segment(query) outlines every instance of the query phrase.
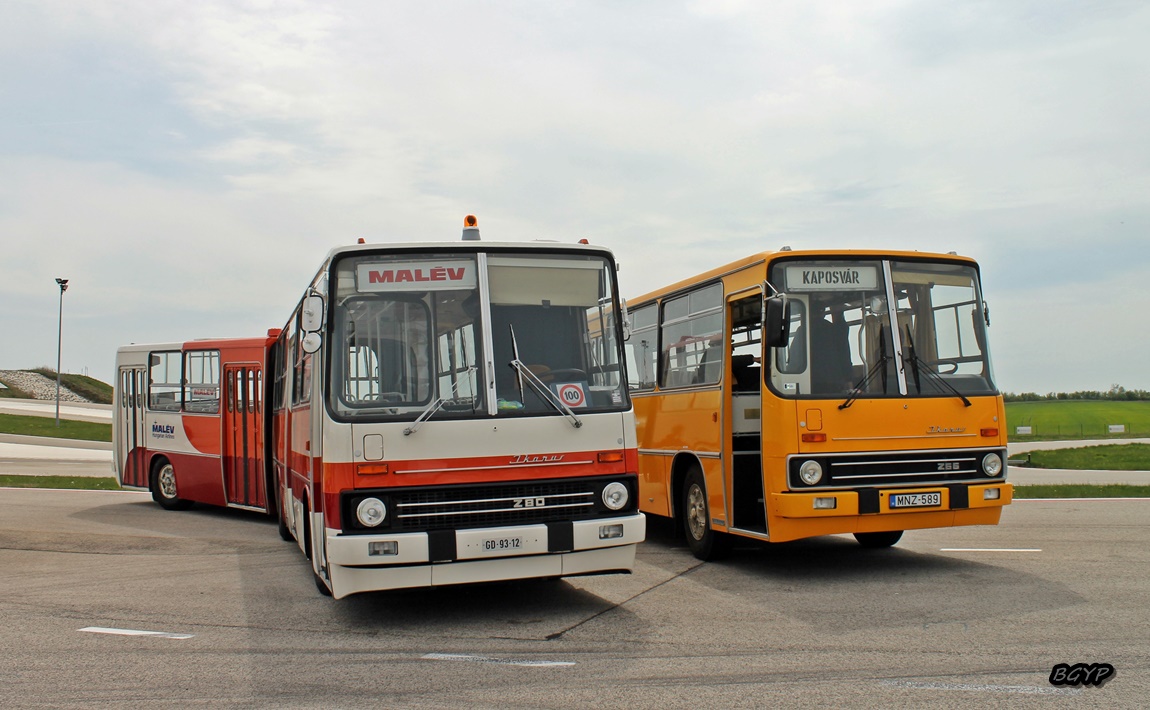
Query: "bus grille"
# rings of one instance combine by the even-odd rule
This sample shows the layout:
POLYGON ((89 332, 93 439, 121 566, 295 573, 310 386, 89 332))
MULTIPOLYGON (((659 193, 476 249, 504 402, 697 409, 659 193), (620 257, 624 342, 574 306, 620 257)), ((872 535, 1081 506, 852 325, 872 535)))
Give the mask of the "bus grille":
POLYGON ((395 514, 392 530, 402 531, 474 528, 532 524, 593 517, 596 509, 595 502, 603 481, 561 480, 478 487, 458 486, 390 493, 395 514))
POLYGON ((833 456, 792 456, 789 462, 789 483, 792 490, 808 490, 812 488, 842 488, 939 485, 958 483, 983 482, 1002 479, 1002 475, 991 479, 982 472, 982 458, 989 453, 997 453, 1002 459, 1005 470, 1006 451, 1000 449, 955 450, 856 454, 833 456), (798 470, 802 463, 813 458, 824 466, 824 480, 814 487, 805 485, 798 476, 798 470))

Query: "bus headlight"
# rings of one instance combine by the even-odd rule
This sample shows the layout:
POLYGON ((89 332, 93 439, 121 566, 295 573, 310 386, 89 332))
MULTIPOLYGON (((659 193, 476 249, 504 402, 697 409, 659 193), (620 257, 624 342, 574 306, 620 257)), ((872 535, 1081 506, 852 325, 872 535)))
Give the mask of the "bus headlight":
POLYGON ((371 497, 363 499, 357 506, 356 513, 358 521, 365 527, 375 527, 381 524, 386 517, 387 513, 386 505, 378 498, 371 497))
POLYGON ((629 492, 627 488, 624 484, 617 482, 613 482, 604 487, 602 494, 602 502, 609 510, 616 511, 623 509, 629 503, 629 492))
POLYGON ((987 476, 994 477, 1000 475, 1003 469, 1003 465, 1002 458, 996 453, 987 453, 982 460, 982 467, 983 471, 987 476))
POLYGON ((819 462, 812 460, 808 460, 801 465, 799 469, 799 477, 806 485, 813 486, 817 484, 822 480, 823 474, 823 468, 819 462))

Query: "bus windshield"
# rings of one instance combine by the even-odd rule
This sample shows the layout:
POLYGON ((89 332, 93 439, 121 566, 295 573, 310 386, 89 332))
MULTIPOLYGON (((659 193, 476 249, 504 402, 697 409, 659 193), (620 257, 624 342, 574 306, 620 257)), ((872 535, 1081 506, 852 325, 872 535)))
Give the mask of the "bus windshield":
POLYGON ((558 400, 573 412, 624 411, 629 405, 620 366, 620 346, 615 319, 616 292, 611 261, 601 256, 534 253, 526 254, 493 254, 358 255, 342 258, 333 267, 334 291, 329 330, 332 340, 330 406, 337 416, 358 419, 414 420, 418 417, 451 418, 564 414, 558 400))
POLYGON ((995 393, 986 340, 986 317, 975 266, 954 262, 808 259, 776 263, 771 270, 771 283, 789 296, 791 321, 787 346, 775 350, 771 370, 771 387, 781 395, 798 397, 957 396, 995 393))

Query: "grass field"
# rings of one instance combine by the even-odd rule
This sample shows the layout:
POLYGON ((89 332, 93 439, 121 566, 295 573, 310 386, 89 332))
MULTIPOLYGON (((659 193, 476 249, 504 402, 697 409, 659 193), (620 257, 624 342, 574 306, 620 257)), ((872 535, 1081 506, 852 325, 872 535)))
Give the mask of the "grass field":
POLYGON ((0 475, 0 487, 17 488, 37 488, 83 490, 121 490, 115 478, 90 477, 48 476, 18 475, 0 475))
POLYGON ((1016 442, 1042 440, 1098 438, 1150 437, 1150 401, 1066 400, 1031 402, 1010 402, 1005 405, 1009 439, 1016 442), (1125 425, 1125 432, 1120 434, 1110 434, 1109 425, 1125 425), (1031 435, 1022 435, 1015 433, 1018 426, 1031 426, 1031 435))
POLYGON ((1014 499, 1061 498, 1150 498, 1150 486, 1134 485, 1068 485, 1064 484, 1054 485, 1038 485, 1014 486, 1014 499))
POLYGON ((1150 471, 1150 445, 1136 443, 1093 446, 1058 450, 1034 451, 1028 453, 1029 467, 1038 468, 1080 470, 1129 471, 1150 471))
POLYGON ((5 382, 5 387, 0 389, 0 398, 28 399, 32 399, 31 395, 5 382))
POLYGON ((112 424, 106 423, 73 421, 62 419, 58 428, 54 417, 47 417, 0 414, 0 433, 18 435, 49 437, 105 442, 112 442, 112 424))

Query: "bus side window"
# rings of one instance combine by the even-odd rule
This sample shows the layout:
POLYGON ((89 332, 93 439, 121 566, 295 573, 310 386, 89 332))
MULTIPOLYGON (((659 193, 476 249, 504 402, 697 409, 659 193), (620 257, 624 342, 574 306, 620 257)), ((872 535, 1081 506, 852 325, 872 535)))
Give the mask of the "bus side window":
POLYGON ((661 381, 663 386, 670 387, 717 383, 720 379, 725 346, 723 342, 723 288, 721 282, 702 287, 686 295, 664 302, 661 341, 663 347, 661 381))
POLYGON ((149 409, 157 411, 177 411, 181 410, 183 389, 182 382, 182 355, 179 351, 151 353, 150 360, 148 391, 148 403, 149 409))
POLYGON ((628 378, 630 388, 636 390, 650 390, 655 388, 658 356, 657 304, 651 304, 631 311, 632 325, 632 336, 626 343, 628 378))

